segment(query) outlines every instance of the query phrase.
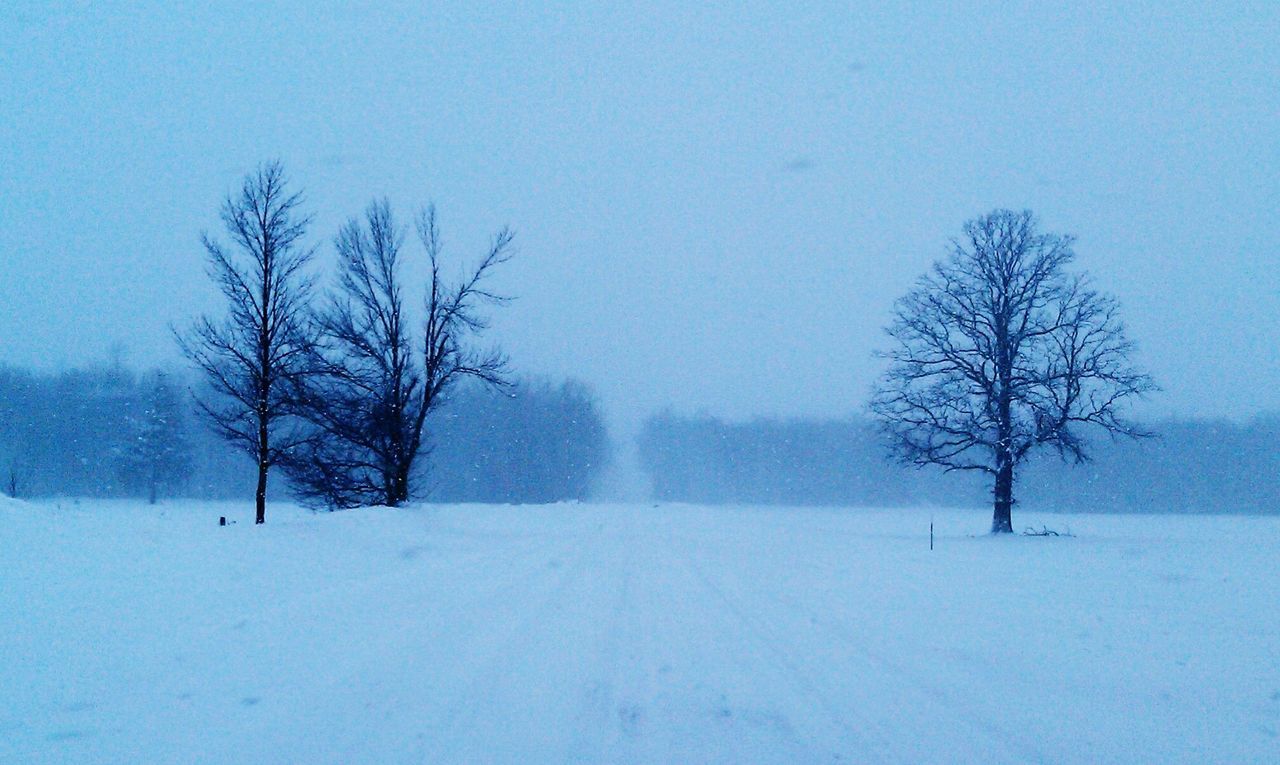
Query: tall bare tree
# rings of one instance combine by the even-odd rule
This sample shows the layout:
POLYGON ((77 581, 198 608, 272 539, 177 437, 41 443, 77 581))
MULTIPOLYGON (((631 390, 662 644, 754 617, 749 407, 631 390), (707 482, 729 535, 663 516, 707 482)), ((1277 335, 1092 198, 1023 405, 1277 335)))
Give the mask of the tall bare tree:
POLYGON ((314 253, 302 243, 310 218, 299 213, 300 194, 290 192, 282 165, 272 161, 246 177, 239 192, 229 196, 222 206, 221 219, 232 244, 228 247, 206 235, 202 236, 209 274, 227 301, 228 312, 222 320, 202 316, 187 333, 175 333, 183 352, 205 375, 215 395, 197 402, 215 430, 230 443, 249 454, 257 464, 256 523, 264 523, 268 471, 308 437, 295 420, 299 387, 314 342, 306 317, 314 283, 305 270, 314 253))
POLYGON ((314 366, 318 372, 308 386, 306 416, 320 431, 286 466, 300 494, 331 506, 346 507, 376 504, 396 506, 410 499, 414 463, 423 452, 425 423, 455 381, 468 376, 497 386, 504 383, 505 356, 495 350, 481 350, 475 340, 488 327, 480 306, 507 300, 484 287, 492 269, 509 259, 512 233, 504 228, 492 239, 488 252, 463 280, 451 283, 441 274, 441 246, 434 208, 424 209, 416 227, 430 267, 421 330, 415 349, 412 320, 406 311, 401 275, 404 230, 397 224, 387 200, 371 203, 362 221, 351 219, 335 239, 339 265, 339 285, 328 307, 317 316, 321 335, 314 366))
POLYGON ((1039 233, 1032 213, 998 210, 967 223, 948 258, 938 262, 896 306, 894 320, 887 330, 895 345, 886 355, 892 364, 878 385, 871 405, 901 462, 938 466, 948 471, 976 471, 992 476, 994 501, 993 533, 1012 532, 1011 512, 1015 469, 1036 447, 1053 447, 1064 459, 1087 460, 1085 435, 1089 430, 1133 437, 1150 435, 1120 415, 1125 403, 1156 388, 1150 378, 1129 365, 1132 346, 1119 319, 1116 300, 1091 288, 1087 275, 1071 275, 1065 270, 1074 258, 1073 237, 1039 233))

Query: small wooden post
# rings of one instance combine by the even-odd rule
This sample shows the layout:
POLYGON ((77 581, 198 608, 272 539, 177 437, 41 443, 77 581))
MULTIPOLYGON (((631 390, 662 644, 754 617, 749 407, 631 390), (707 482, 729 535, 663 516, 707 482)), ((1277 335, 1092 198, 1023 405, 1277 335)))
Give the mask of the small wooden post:
POLYGON ((226 526, 226 517, 224 516, 220 516, 219 521, 219 526, 226 526))

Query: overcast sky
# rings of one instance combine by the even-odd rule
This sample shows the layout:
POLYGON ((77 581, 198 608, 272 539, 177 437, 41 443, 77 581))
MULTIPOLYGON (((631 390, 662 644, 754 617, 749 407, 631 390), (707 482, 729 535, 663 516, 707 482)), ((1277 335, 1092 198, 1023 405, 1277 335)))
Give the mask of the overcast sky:
POLYGON ((1140 359, 1165 388, 1150 407, 1155 414, 1244 417, 1280 406, 1280 3, 1162 2, 1120 10, 1087 3, 920 4, 928 11, 857 4, 748 3, 702 8, 687 2, 480 5, 382 2, 320 9, 318 3, 59 3, 8 1, 0 17, 0 362, 54 369, 108 359, 117 346, 138 366, 177 358, 166 326, 220 306, 204 274, 199 234, 216 228, 219 201, 262 159, 280 158, 316 216, 312 235, 327 263, 338 224, 383 194, 405 214, 428 199, 436 201, 450 254, 470 263, 502 224, 516 229, 519 254, 500 281, 519 300, 498 316, 493 332, 523 372, 582 378, 597 389, 616 422, 630 422, 664 406, 731 417, 843 415, 859 411, 882 363, 872 357, 893 304, 968 219, 997 206, 1034 209, 1048 231, 1075 233, 1080 264, 1120 298, 1140 359))

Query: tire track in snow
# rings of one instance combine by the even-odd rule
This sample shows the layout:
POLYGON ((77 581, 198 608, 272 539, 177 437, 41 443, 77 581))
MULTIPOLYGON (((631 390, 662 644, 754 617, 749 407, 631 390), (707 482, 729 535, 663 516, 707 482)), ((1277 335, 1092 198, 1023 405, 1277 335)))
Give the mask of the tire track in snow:
MULTIPOLYGON (((473 731, 477 719, 496 708, 493 702, 505 677, 520 677, 520 673, 511 671, 521 662, 527 662, 534 657, 520 637, 534 634, 530 628, 536 623, 548 621, 542 618, 564 599, 565 592, 587 573, 588 554, 594 546, 581 536, 565 548, 574 552, 570 557, 572 564, 562 567, 553 585, 539 597, 535 607, 526 607, 518 619, 508 621, 500 631, 490 633, 484 647, 470 652, 467 658, 459 661, 459 666, 471 667, 475 670, 465 673, 471 682, 467 684, 464 703, 451 705, 436 725, 437 732, 448 732, 452 737, 438 739, 434 744, 425 744, 422 749, 424 763, 459 761, 459 756, 472 742, 468 733, 473 731)), ((495 751, 491 761, 503 761, 495 751)), ((490 745, 497 746, 500 742, 491 740, 490 745)))
POLYGON ((776 710, 774 690, 779 684, 761 672, 762 664, 743 658, 740 625, 689 568, 687 545, 677 543, 669 525, 644 528, 642 541, 634 545, 641 555, 635 571, 632 605, 618 629, 624 634, 628 664, 615 698, 617 718, 609 722, 615 736, 600 762, 704 762, 708 763, 819 762, 833 759, 820 754, 810 738, 797 738, 791 719, 776 710))
POLYGON ((786 596, 774 594, 772 598, 779 604, 789 602, 794 610, 808 617, 811 624, 839 643, 853 648, 863 655, 867 664, 881 669, 901 681, 890 684, 895 690, 907 690, 913 698, 910 702, 901 699, 894 706, 916 716, 921 716, 920 709, 931 710, 922 716, 932 721, 950 720, 957 724, 954 729, 976 734, 953 740, 965 742, 971 752, 961 759, 980 759, 992 763, 995 752, 1002 752, 1006 762, 1045 762, 1045 755, 1035 747, 1024 742, 1024 738, 991 721, 991 716, 981 711, 971 711, 974 705, 972 694, 961 685, 926 675, 874 648, 861 636, 856 636, 846 625, 822 617, 786 596))
MULTIPOLYGON (((757 607, 772 604, 776 612, 788 612, 801 618, 774 617, 773 622, 779 624, 810 625, 836 640, 835 644, 857 652, 862 676, 883 679, 871 682, 871 687, 880 687, 900 692, 906 689, 912 698, 892 700, 881 695, 873 699, 882 708, 890 704, 898 719, 950 720, 959 724, 957 730, 980 733, 982 741, 974 743, 971 734, 956 740, 969 742, 967 755, 950 748, 945 757, 971 761, 992 761, 993 752, 1002 752, 1007 762, 1045 761, 1042 752, 990 721, 986 714, 961 712, 973 706, 962 686, 926 676, 874 648, 867 635, 857 634, 838 622, 821 616, 819 610, 801 604, 798 597, 778 588, 766 588, 759 585, 762 579, 743 576, 743 571, 722 566, 716 570, 738 573, 734 578, 749 595, 734 597, 712 583, 704 568, 700 572, 709 585, 718 591, 746 623, 754 625, 758 633, 778 635, 777 631, 768 629, 768 618, 746 608, 745 602, 757 607)), ((812 655, 833 645, 830 641, 815 641, 817 650, 807 651, 799 647, 794 638, 790 643, 794 649, 789 655, 812 655)), ((902 753, 904 761, 916 761, 926 753, 912 754, 902 753)), ((815 681, 828 688, 831 694, 841 695, 829 681, 815 681)), ((880 723, 874 726, 883 731, 900 730, 880 723)), ((775 645, 780 646, 784 641, 779 637, 775 645)), ((811 565, 810 570, 823 570, 811 565)))
POLYGON ((603 763, 608 753, 619 749, 619 738, 625 735, 626 720, 622 713, 617 694, 623 638, 633 633, 627 626, 634 616, 633 591, 638 540, 637 520, 632 509, 628 509, 606 519, 624 524, 623 534, 616 531, 607 535, 611 549, 600 551, 595 569, 598 575, 617 576, 607 619, 600 612, 595 617, 600 631, 597 649, 596 678, 584 691, 580 708, 574 720, 576 732, 567 757, 568 762, 603 763))
MULTIPOLYGON (((687 555, 686 564, 696 580, 710 593, 743 628, 737 634, 754 642, 776 661, 776 666, 786 670, 777 675, 787 681, 800 696, 812 700, 834 727, 857 746, 858 751, 850 753, 836 751, 828 760, 843 761, 846 755, 852 755, 854 761, 864 761, 871 756, 877 762, 910 762, 897 756, 883 726, 871 719, 833 701, 830 690, 803 669, 793 657, 801 652, 788 645, 766 622, 750 613, 741 602, 730 596, 714 582, 693 555, 687 555), (862 724, 860 729, 849 724, 850 717, 862 724)), ((737 658, 744 670, 755 672, 759 670, 759 665, 737 658)))
MULTIPOLYGON (((272 640, 290 614, 342 613, 350 623, 349 643, 317 648, 331 653, 308 657, 305 644, 291 647, 282 666, 274 663, 235 674, 240 678, 277 678, 271 695, 253 710, 262 719, 243 730, 237 741, 269 744, 268 753, 277 759, 311 746, 306 731, 344 717, 350 710, 345 707, 361 698, 354 690, 378 684, 377 705, 402 724, 404 736, 431 720, 405 720, 415 709, 422 710, 424 703, 405 693, 437 690, 429 681, 442 666, 456 679, 462 677, 457 668, 476 664, 479 647, 493 642, 482 638, 492 634, 485 618, 550 582, 563 581, 574 572, 546 566, 547 559, 568 558, 582 545, 579 534, 559 535, 559 546, 547 548, 541 535, 522 544, 468 554, 464 565, 446 555, 439 558, 420 558, 386 572, 335 585, 291 600, 292 606, 273 609, 274 617, 254 630, 272 640), (378 629, 387 612, 414 613, 419 599, 429 607, 422 612, 450 621, 430 624, 420 619, 396 629, 378 629), (424 656, 439 652, 438 645, 431 645, 431 626, 444 626, 452 642, 464 646, 460 653, 424 663, 424 656), (482 585, 462 592, 452 591, 443 611, 433 589, 459 581, 476 582, 482 585), (315 668, 332 673, 328 678, 314 678, 315 668), (388 675, 391 665, 410 675, 388 675), (483 639, 467 643, 466 635, 478 635, 483 639), (364 615, 371 615, 372 626, 365 623, 364 615), (425 570, 447 576, 423 575, 425 570), (404 579, 417 582, 405 588, 404 579)), ((383 740, 367 748, 362 743, 349 751, 319 752, 304 761, 357 762, 370 760, 370 755, 395 737, 396 730, 383 730, 383 740)), ((403 750, 393 761, 403 761, 408 752, 403 750)), ((425 754, 406 761, 425 761, 425 754)), ((228 753, 244 750, 227 746, 228 753)))

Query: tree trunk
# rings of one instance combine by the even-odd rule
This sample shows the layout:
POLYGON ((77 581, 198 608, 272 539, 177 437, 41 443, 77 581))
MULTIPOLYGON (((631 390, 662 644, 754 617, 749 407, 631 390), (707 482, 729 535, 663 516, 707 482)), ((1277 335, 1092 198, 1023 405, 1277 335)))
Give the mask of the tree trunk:
POLYGON ((264 461, 260 460, 258 466, 258 480, 255 498, 256 502, 256 509, 255 524, 263 524, 265 521, 265 501, 267 484, 268 464, 264 461))
POLYGON ((255 525, 265 523, 265 502, 267 483, 267 477, 270 464, 270 453, 268 445, 269 433, 267 415, 266 395, 264 393, 260 399, 258 415, 258 440, 257 444, 258 452, 257 460, 258 464, 258 480, 255 498, 256 506, 255 525))
POLYGON ((395 507, 400 506, 408 500, 408 484, 407 469, 397 465, 392 480, 391 495, 389 505, 395 507))
POLYGON ((1012 455, 1002 454, 998 456, 994 490, 994 514, 992 528, 992 534, 1012 533, 1011 513, 1013 480, 1013 462, 1012 455))
MULTIPOLYGON (((997 375, 999 386, 997 405, 998 427, 998 442, 996 450, 996 472, 994 490, 994 512, 992 528, 992 534, 1012 533, 1011 513, 1014 460, 1012 450, 1013 423, 1011 414, 1012 402, 1010 387, 1012 376, 1012 353, 1009 347, 1007 329, 998 330, 998 366, 997 375)), ((1007 328, 1007 321, 1000 326, 1007 328)))

